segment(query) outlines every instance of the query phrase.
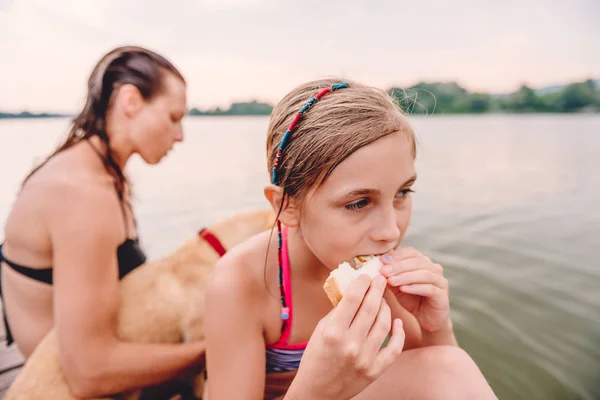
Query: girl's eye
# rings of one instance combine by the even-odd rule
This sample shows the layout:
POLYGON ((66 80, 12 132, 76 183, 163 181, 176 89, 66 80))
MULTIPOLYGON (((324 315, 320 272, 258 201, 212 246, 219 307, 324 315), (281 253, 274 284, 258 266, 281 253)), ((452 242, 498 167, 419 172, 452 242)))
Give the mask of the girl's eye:
POLYGON ((414 190, 413 190, 409 188, 408 189, 404 189, 398 192, 398 196, 402 198, 406 198, 410 193, 414 193, 414 190))
MULTIPOLYGON (((365 207, 369 206, 371 203, 370 199, 364 198, 343 206, 347 209, 351 211, 359 211, 365 207)), ((405 199, 410 193, 414 193, 415 192, 411 188, 407 188, 399 191, 396 196, 401 199, 405 199)))
POLYGON ((358 211, 369 204, 369 200, 365 199, 361 199, 353 203, 351 203, 346 205, 345 208, 352 211, 358 211))

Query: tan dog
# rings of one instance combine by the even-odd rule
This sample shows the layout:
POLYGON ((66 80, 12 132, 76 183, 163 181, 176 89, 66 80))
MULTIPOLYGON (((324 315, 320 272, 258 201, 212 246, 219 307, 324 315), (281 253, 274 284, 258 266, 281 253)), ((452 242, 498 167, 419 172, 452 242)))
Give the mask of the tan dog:
MULTIPOLYGON (((121 281, 121 300, 119 318, 119 337, 124 341, 155 343, 175 343, 183 341, 196 341, 204 339, 203 323, 205 283, 212 268, 220 257, 213 247, 204 239, 198 236, 189 240, 173 254, 159 261, 148 263, 131 272, 121 281)), ((74 399, 61 372, 58 356, 58 344, 55 331, 51 330, 37 347, 8 391, 5 400, 74 399)), ((271 228, 274 223, 274 217, 271 211, 262 210, 238 215, 216 224, 208 229, 221 242, 225 249, 229 249, 256 234, 271 228)), ((134 393, 124 394, 120 398, 137 399, 140 395, 140 390, 134 393)), ((202 387, 197 387, 195 393, 202 394, 202 387)), ((149 394, 153 398, 164 398, 149 394)))

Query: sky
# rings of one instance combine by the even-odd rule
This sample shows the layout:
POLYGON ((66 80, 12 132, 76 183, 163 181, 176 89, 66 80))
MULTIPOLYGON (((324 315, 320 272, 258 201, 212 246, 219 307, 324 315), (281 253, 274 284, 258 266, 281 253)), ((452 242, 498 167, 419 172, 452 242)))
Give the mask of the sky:
POLYGON ((0 111, 75 112, 83 105, 87 77, 100 57, 114 47, 127 44, 143 46, 162 54, 179 68, 188 81, 188 106, 201 108, 226 107, 232 102, 255 100, 275 103, 295 86, 305 81, 330 76, 342 76, 385 89, 394 86, 407 86, 422 81, 455 81, 470 90, 498 93, 514 91, 523 83, 536 87, 600 77, 600 0, 424 0, 420 1, 350 0, 162 0, 0 0, 0 111))

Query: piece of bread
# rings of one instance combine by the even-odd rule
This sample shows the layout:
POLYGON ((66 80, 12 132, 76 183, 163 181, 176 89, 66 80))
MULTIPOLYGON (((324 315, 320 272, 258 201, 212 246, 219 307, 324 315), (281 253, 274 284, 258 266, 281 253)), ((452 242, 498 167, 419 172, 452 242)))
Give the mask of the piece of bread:
POLYGON ((334 307, 338 305, 351 282, 361 274, 366 274, 372 278, 379 274, 382 264, 379 257, 374 256, 362 257, 355 257, 356 268, 353 268, 347 261, 340 264, 337 269, 331 271, 329 276, 325 282, 323 288, 334 307))

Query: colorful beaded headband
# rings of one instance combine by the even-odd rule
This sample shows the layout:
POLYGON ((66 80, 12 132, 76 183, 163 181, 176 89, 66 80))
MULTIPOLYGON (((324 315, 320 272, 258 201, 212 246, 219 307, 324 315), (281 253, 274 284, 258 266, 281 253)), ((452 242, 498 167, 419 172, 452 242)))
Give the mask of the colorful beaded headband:
MULTIPOLYGON (((284 135, 278 149, 274 163, 272 183, 277 185, 279 183, 277 177, 277 169, 281 162, 282 149, 286 146, 290 136, 296 128, 298 123, 304 114, 319 100, 326 94, 336 90, 349 87, 348 83, 342 83, 334 84, 329 87, 322 90, 315 96, 308 101, 297 114, 284 135)), ((285 331, 287 321, 290 317, 290 310, 285 300, 285 292, 283 279, 282 248, 282 235, 281 222, 277 219, 278 237, 278 252, 279 274, 279 281, 281 301, 282 307, 281 306, 282 332, 285 331)))
POLYGON ((282 151, 303 115, 307 111, 319 100, 326 94, 336 90, 349 87, 348 83, 337 83, 339 84, 334 84, 329 87, 322 90, 314 97, 310 99, 298 113, 285 133, 279 146, 274 163, 272 178, 272 184, 278 184, 277 173, 278 166, 280 165, 281 159, 282 151))

